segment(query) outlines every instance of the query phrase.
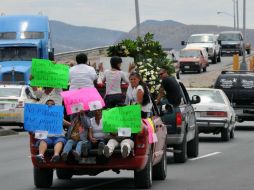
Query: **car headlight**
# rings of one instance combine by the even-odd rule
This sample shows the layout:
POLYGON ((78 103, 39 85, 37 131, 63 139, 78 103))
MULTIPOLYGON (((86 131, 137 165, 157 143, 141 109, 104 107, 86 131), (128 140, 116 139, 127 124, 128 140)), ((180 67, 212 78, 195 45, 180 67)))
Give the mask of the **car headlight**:
POLYGON ((240 48, 240 44, 236 44, 235 46, 236 48, 240 48))
POLYGON ((208 48, 208 53, 213 53, 213 48, 208 48))

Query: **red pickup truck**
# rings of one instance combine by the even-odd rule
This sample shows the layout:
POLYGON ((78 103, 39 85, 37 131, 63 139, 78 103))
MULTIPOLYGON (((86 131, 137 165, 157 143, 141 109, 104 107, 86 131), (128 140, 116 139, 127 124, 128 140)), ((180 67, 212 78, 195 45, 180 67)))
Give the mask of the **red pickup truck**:
POLYGON ((53 171, 56 170, 56 174, 59 179, 71 179, 73 175, 89 175, 94 176, 104 171, 112 170, 118 173, 122 170, 134 170, 134 182, 136 187, 141 188, 150 188, 152 184, 152 179, 163 180, 166 178, 167 172, 166 142, 167 130, 160 117, 159 112, 155 104, 153 106, 153 115, 152 120, 153 120, 158 141, 153 143, 149 143, 148 130, 143 121, 142 124, 142 132, 133 135, 134 143, 134 149, 129 157, 125 158, 121 157, 120 149, 115 151, 111 157, 107 158, 103 156, 97 156, 97 150, 92 150, 88 157, 82 159, 78 164, 73 157, 69 156, 67 162, 62 161, 58 163, 51 163, 50 160, 53 154, 53 150, 48 150, 45 155, 46 163, 40 164, 36 161, 35 157, 38 153, 38 148, 35 146, 36 140, 31 132, 30 137, 30 145, 31 157, 33 165, 34 181, 35 187, 42 188, 51 187, 53 180, 53 171))

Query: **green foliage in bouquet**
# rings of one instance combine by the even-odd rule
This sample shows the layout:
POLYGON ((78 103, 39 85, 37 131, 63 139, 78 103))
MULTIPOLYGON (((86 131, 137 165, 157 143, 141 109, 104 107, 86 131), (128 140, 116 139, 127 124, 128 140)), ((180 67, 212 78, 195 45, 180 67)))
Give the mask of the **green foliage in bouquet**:
POLYGON ((152 94, 156 96, 160 83, 159 79, 158 72, 160 68, 166 68, 170 74, 175 72, 174 67, 171 61, 167 58, 167 54, 162 50, 162 47, 159 42, 154 40, 154 35, 148 32, 143 38, 139 37, 135 40, 126 39, 122 41, 116 45, 109 47, 107 51, 109 57, 110 56, 133 57, 136 65, 137 72, 139 72, 143 79, 147 84, 152 94))

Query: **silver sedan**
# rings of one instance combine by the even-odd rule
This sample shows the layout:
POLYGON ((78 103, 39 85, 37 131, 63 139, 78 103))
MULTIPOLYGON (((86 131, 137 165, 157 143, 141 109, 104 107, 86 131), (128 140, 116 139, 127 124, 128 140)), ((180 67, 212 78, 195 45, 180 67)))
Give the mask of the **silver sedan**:
POLYGON ((196 119, 197 124, 199 129, 199 133, 210 133, 217 134, 221 133, 221 137, 223 141, 227 141, 231 138, 234 138, 234 133, 236 118, 235 113, 227 97, 223 91, 219 89, 205 88, 187 88, 188 92, 190 96, 196 95, 200 96, 201 100, 200 103, 193 105, 195 111, 196 119))

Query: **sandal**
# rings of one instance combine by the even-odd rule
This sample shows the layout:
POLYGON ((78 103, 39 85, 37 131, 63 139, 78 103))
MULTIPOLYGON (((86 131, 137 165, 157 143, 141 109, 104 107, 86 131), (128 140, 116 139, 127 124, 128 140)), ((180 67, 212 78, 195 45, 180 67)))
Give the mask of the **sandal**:
POLYGON ((51 158, 50 162, 55 163, 59 162, 60 160, 60 156, 59 155, 55 155, 51 158))
POLYGON ((46 163, 45 162, 45 160, 43 155, 41 154, 39 154, 35 156, 36 161, 40 164, 46 163))

